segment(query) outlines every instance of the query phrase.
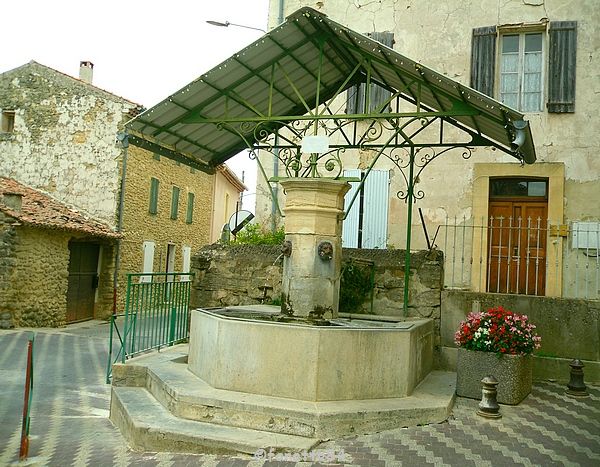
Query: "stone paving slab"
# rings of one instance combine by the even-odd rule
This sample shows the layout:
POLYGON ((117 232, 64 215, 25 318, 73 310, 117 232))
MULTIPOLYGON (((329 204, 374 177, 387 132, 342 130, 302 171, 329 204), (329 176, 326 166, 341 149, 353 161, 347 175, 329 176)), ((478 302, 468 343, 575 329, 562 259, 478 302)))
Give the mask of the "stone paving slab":
POLYGON ((311 452, 270 453, 258 452, 256 457, 201 455, 169 453, 135 452, 128 448, 119 432, 108 419, 111 386, 104 384, 105 376, 109 326, 100 322, 88 322, 56 330, 44 329, 36 331, 34 396, 31 416, 30 457, 26 462, 18 462, 24 378, 28 332, 20 329, 0 332, 0 465, 81 466, 263 466, 347 465, 352 466, 514 466, 600 466, 600 387, 590 387, 590 398, 574 399, 566 396, 564 384, 549 382, 536 383, 531 394, 518 407, 502 406, 503 419, 487 420, 475 415, 478 401, 458 398, 452 415, 447 422, 411 428, 400 428, 366 436, 356 436, 324 443, 311 452))

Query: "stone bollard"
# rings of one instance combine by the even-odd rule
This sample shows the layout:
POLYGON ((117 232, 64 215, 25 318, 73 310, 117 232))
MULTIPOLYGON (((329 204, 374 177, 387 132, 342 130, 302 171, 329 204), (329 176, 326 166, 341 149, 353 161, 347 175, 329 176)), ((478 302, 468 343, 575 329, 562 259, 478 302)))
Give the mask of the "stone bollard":
POLYGON ((483 417, 497 419, 503 417, 499 412, 500 407, 497 401, 497 389, 498 381, 492 376, 487 376, 482 379, 482 397, 477 414, 483 417))
POLYGON ((570 373, 570 380, 567 387, 566 394, 572 397, 588 397, 589 395, 586 385, 584 383, 584 374, 583 370, 584 364, 578 359, 573 359, 569 364, 571 368, 570 373))

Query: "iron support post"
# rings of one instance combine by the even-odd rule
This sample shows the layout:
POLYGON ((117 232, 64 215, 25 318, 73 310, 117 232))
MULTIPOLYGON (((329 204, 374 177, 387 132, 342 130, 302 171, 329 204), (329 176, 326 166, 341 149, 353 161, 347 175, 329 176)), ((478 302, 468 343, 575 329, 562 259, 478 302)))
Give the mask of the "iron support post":
POLYGON ((412 212, 414 189, 414 172, 415 150, 414 146, 410 147, 409 174, 407 184, 407 234, 406 239, 405 262, 404 292, 403 299, 403 313, 405 317, 408 316, 409 284, 410 268, 411 255, 410 253, 411 243, 411 234, 412 212))

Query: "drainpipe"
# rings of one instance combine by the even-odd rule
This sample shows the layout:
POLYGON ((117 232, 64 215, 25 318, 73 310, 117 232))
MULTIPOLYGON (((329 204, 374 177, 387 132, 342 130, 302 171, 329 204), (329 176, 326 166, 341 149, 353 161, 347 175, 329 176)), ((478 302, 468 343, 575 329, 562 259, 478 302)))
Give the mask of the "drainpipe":
MULTIPOLYGON (((278 202, 277 204, 279 183, 276 181, 271 201, 271 226, 272 232, 276 232, 277 225, 276 218, 278 210, 278 202)), ((273 177, 279 177, 279 150, 278 145, 279 141, 278 132, 275 135, 273 158, 273 177)), ((282 24, 284 20, 284 0, 279 0, 277 24, 282 24)))
MULTIPOLYGON (((122 233, 123 218, 124 202, 126 181, 127 161, 128 157, 129 135, 125 132, 121 132, 117 134, 117 140, 121 143, 123 150, 122 169, 119 202, 118 209, 117 232, 122 233)), ((113 280, 113 315, 117 315, 117 294, 118 276, 120 265, 120 257, 121 241, 120 237, 117 241, 115 257, 115 266, 113 280)))

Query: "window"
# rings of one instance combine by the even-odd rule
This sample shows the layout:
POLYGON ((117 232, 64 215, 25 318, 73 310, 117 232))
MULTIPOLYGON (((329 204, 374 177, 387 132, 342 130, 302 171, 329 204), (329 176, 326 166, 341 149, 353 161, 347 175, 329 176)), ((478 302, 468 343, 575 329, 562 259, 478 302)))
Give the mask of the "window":
POLYGON ((188 224, 192 224, 193 220, 194 202, 195 197, 194 193, 188 193, 187 206, 186 219, 186 223, 188 224))
POLYGON ((149 214, 157 214, 158 210, 158 206, 159 184, 159 180, 155 178, 151 178, 150 195, 149 214))
POLYGON ((490 198, 515 197, 542 197, 547 198, 547 180, 543 179, 538 180, 515 178, 490 178, 490 198))
MULTIPOLYGON (((379 110, 390 98, 391 94, 388 90, 376 84, 371 84, 369 90, 369 109, 366 108, 366 83, 362 83, 350 87, 347 92, 347 99, 346 114, 361 114, 379 110)), ((394 35, 390 32, 374 32, 366 35, 392 49, 394 42, 394 35)))
MULTIPOLYGON (((389 197, 389 170, 372 170, 366 178, 361 190, 359 192, 359 182, 351 182, 351 188, 345 196, 345 209, 347 209, 352 198, 356 195, 354 202, 343 224, 342 233, 342 245, 347 248, 378 248, 385 249, 387 244, 388 209, 389 197)), ((344 170, 344 177, 360 179, 364 179, 365 173, 358 169, 344 170)))
POLYGON ((473 29, 471 61, 471 87, 493 97, 496 88, 498 98, 509 106, 525 112, 538 112, 544 109, 544 93, 547 99, 546 106, 548 112, 574 112, 575 104, 576 59, 577 21, 558 21, 549 23, 547 31, 510 31, 498 36, 498 29, 494 26, 473 29), (495 67, 497 54, 499 68, 497 77, 495 67), (546 59, 548 63, 546 76, 545 71, 546 59), (497 37, 499 45, 496 51, 497 37), (495 79, 499 80, 496 87, 495 79))
POLYGON ((224 215, 223 222, 226 223, 228 222, 229 217, 229 213, 230 197, 229 193, 227 193, 225 194, 224 205, 224 215))
MULTIPOLYGON (((143 265, 142 272, 145 273, 152 274, 153 272, 154 255, 155 247, 155 243, 152 241, 143 241, 143 265)), ((150 275, 146 275, 144 276, 140 276, 140 282, 151 282, 152 276, 150 275)))
MULTIPOLYGON (((185 273, 190 273, 191 255, 191 247, 187 246, 182 246, 182 271, 185 273)), ((185 281, 190 281, 190 274, 184 274, 180 277, 180 281, 184 282, 185 281)))
POLYGON ((12 110, 5 110, 1 112, 0 121, 0 132, 5 133, 12 133, 14 130, 15 112, 12 110))
POLYGON ((173 186, 172 191, 171 212, 170 218, 174 220, 177 219, 178 215, 178 211, 179 199, 180 191, 179 187, 175 186, 173 186))
POLYGON ((542 57, 543 47, 542 33, 528 33, 526 34, 509 34, 501 36, 500 69, 500 86, 499 97, 502 102, 513 108, 526 112, 538 112, 543 109, 542 92, 542 79, 543 61, 542 57))

